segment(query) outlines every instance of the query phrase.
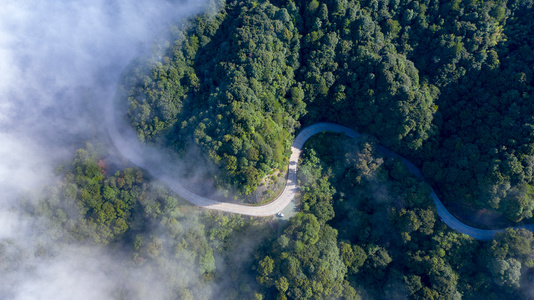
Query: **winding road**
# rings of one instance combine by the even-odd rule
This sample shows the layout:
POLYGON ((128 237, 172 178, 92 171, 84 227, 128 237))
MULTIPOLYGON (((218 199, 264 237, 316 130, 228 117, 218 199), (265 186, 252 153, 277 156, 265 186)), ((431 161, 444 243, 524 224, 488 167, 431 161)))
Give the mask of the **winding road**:
MULTIPOLYGON (((147 170, 154 176, 166 184, 175 192, 188 201, 198 206, 210 209, 253 216, 271 216, 283 210, 294 198, 297 191, 297 169, 299 157, 304 143, 312 136, 321 132, 332 132, 343 133, 352 138, 361 136, 360 134, 351 129, 335 123, 317 123, 303 129, 296 137, 291 147, 292 152, 289 162, 289 167, 286 185, 282 193, 270 203, 259 206, 253 206, 227 203, 214 200, 195 194, 182 185, 173 173, 179 166, 172 163, 173 159, 170 155, 163 153, 159 150, 140 143, 132 130, 126 126, 119 132, 115 119, 115 115, 111 106, 106 114, 109 133, 113 143, 122 155, 135 164, 147 170)), ((466 225, 454 217, 444 206, 433 189, 430 195, 434 202, 440 219, 451 228, 479 240, 491 240, 496 233, 504 231, 506 229, 490 230, 477 229, 466 225)), ((388 157, 399 157, 411 172, 419 179, 424 180, 421 172, 412 162, 382 146, 378 146, 378 150, 388 157)), ((514 228, 524 228, 534 232, 534 224, 514 228)))

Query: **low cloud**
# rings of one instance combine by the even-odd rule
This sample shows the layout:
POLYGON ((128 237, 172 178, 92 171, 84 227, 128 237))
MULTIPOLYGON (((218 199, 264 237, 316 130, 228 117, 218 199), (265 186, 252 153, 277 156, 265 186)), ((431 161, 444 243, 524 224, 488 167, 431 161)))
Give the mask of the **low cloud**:
POLYGON ((55 182, 54 168, 73 157, 73 150, 82 147, 86 140, 106 135, 103 112, 116 95, 118 81, 125 67, 136 57, 149 53, 156 40, 165 39, 170 25, 204 9, 207 1, 139 0, 88 0, 52 1, 23 0, 3 2, 0 12, 0 259, 0 270, 3 279, 0 285, 0 299, 163 299, 167 297, 164 284, 157 283, 159 275, 140 269, 133 271, 128 266, 127 258, 121 258, 115 253, 101 247, 69 243, 63 244, 35 231, 36 225, 41 226, 41 221, 30 219, 21 208, 19 200, 23 194, 37 192, 42 186, 55 182), (137 284, 141 278, 145 280, 145 284, 137 284))

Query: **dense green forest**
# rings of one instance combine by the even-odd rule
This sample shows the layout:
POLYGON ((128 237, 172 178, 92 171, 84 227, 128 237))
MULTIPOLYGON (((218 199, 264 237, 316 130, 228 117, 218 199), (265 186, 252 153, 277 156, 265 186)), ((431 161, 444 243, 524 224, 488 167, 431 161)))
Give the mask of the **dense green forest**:
POLYGON ((367 137, 357 141, 343 137, 333 138, 331 134, 324 134, 307 144, 299 175, 302 186, 302 212, 290 220, 283 232, 261 248, 257 263, 258 281, 264 288, 266 299, 335 298, 352 298, 356 295, 373 299, 401 299, 407 297, 414 299, 479 299, 520 298, 520 280, 527 282, 533 267, 533 233, 525 230, 507 231, 490 242, 482 243, 451 230, 438 220, 428 185, 412 176, 400 160, 382 157, 376 150, 377 139, 367 137))
MULTIPOLYGON (((23 267, 20 261, 57 256, 57 249, 74 245, 90 245, 103 248, 125 260, 122 272, 136 271, 154 273, 165 288, 164 299, 517 299, 532 297, 534 277, 534 239, 532 231, 509 229, 484 243, 452 230, 440 221, 430 196, 431 185, 452 210, 491 212, 492 218, 506 224, 532 223, 534 188, 534 89, 534 34, 532 1, 458 1, 363 0, 309 1, 290 0, 256 1, 220 1, 207 13, 198 15, 171 29, 170 40, 156 44, 153 57, 136 60, 125 71, 122 85, 129 121, 142 142, 157 144, 182 155, 197 150, 220 169, 213 179, 221 190, 236 189, 242 196, 251 195, 264 177, 275 169, 286 169, 292 140, 302 127, 321 121, 337 122, 366 134, 357 140, 333 133, 318 134, 308 141, 299 162, 297 208, 299 212, 287 221, 274 217, 256 218, 201 209, 190 205, 144 170, 130 165, 89 143, 74 154, 72 161, 57 169, 57 183, 43 188, 37 200, 29 197, 19 201, 34 222, 37 248, 31 253, 10 239, 0 239, 0 270, 7 272, 23 267), (416 179, 399 159, 387 158, 376 149, 379 143, 409 158, 422 169, 425 180, 416 179)), ((156 288, 141 279, 135 284, 139 291, 121 285, 113 286, 113 299, 128 299, 156 288)))
MULTIPOLYGON (((114 299, 138 299, 139 294, 154 295, 165 295, 164 299, 235 299, 239 293, 244 300, 254 296, 255 278, 250 275, 254 257, 251 253, 264 238, 272 235, 276 228, 275 224, 270 224, 264 219, 243 217, 236 214, 224 214, 213 211, 197 209, 180 198, 166 187, 152 179, 144 170, 134 167, 118 168, 113 158, 89 144, 85 148, 77 150, 71 165, 67 164, 58 168, 58 184, 43 188, 38 199, 20 199, 26 212, 32 219, 44 221, 35 223, 35 239, 39 241, 36 255, 43 258, 56 256, 57 248, 81 245, 105 246, 113 253, 125 258, 127 263, 120 270, 125 273, 137 270, 144 270, 157 274, 165 290, 151 290, 150 283, 141 281, 134 284, 138 291, 129 289, 124 285, 114 286, 114 299), (223 291, 218 287, 228 286, 223 291), (118 169, 109 174, 111 168, 118 169)), ((21 261, 32 258, 33 253, 25 253, 10 239, 0 239, 0 269, 9 272, 21 267, 21 261)))
MULTIPOLYGON (((534 222, 534 0, 210 0, 205 11, 170 27, 167 37, 156 40, 150 55, 133 60, 121 75, 119 100, 140 141, 184 159, 183 170, 170 170, 167 174, 203 174, 209 178, 183 178, 184 188, 199 191, 213 182, 225 198, 248 203, 260 193, 276 195, 270 181, 283 181, 293 140, 303 127, 319 122, 336 122, 363 134, 354 140, 337 133, 320 133, 307 140, 299 160, 296 213, 282 217, 251 217, 197 207, 186 201, 152 173, 125 160, 106 137, 84 134, 71 143, 78 149, 56 169, 47 185, 12 202, 6 199, 0 216, 6 228, 0 228, 0 274, 6 275, 0 287, 0 298, 17 298, 19 288, 43 297, 64 290, 40 291, 44 283, 84 292, 74 281, 78 280, 114 300, 139 299, 455 299, 531 299, 534 295, 534 233, 528 230, 508 228, 489 241, 479 241, 453 230, 441 221, 430 195, 433 188, 453 214, 472 227, 506 227, 534 222), (407 158, 421 169, 424 179, 410 173, 400 158, 387 157, 378 150, 380 144, 407 158)), ((35 172, 4 173, 18 181, 39 177, 38 165, 35 172)), ((103 124, 88 124, 92 131, 99 135, 103 124)), ((22 105, 14 110, 15 115, 29 108, 22 105)), ((53 108, 44 111, 56 116, 53 108)))
POLYGON ((149 77, 142 73, 143 66, 136 68, 128 94, 130 118, 142 141, 159 140, 180 152, 185 151, 191 142, 199 145, 213 161, 226 171, 227 176, 219 185, 231 184, 239 188, 245 194, 250 194, 269 170, 286 167, 291 134, 295 131, 296 120, 304 113, 303 91, 296 83, 294 71, 299 65, 298 55, 300 48, 297 30, 286 11, 269 4, 245 6, 228 11, 224 10, 213 19, 200 17, 192 21, 185 37, 179 38, 165 52, 162 61, 155 63, 149 77))
POLYGON ((351 1, 304 1, 222 1, 217 14, 197 16, 174 30, 172 41, 161 47, 155 57, 135 64, 126 74, 123 86, 129 103, 129 118, 142 141, 160 144, 182 153, 195 145, 218 165, 223 175, 217 176, 217 185, 225 189, 236 188, 243 194, 250 194, 271 169, 285 169, 292 137, 300 127, 320 121, 333 121, 376 136, 382 144, 408 157, 422 168, 425 178, 453 208, 490 209, 514 223, 531 218, 534 207, 532 169, 534 165, 533 116, 533 31, 530 21, 533 16, 532 1, 391 1, 387 0, 351 1))
MULTIPOLYGON (((305 147, 300 164, 299 181, 301 185, 299 212, 287 222, 274 217, 258 218, 217 212, 194 207, 153 179, 142 169, 117 165, 114 159, 89 144, 76 152, 72 163, 59 168, 57 184, 44 188, 38 200, 23 201, 26 210, 34 220, 44 220, 35 224, 36 239, 40 241, 36 254, 26 253, 10 240, 0 240, 0 268, 8 272, 21 267, 21 262, 35 254, 42 258, 57 256, 55 249, 75 245, 102 245, 126 260, 120 271, 127 273, 139 270, 155 272, 166 291, 164 299, 479 299, 519 299, 531 292, 529 284, 534 277, 534 238, 532 232, 524 230, 508 230, 488 242, 480 242, 451 230, 439 221, 432 201, 428 184, 415 178, 400 160, 384 157, 376 151, 377 139, 369 136, 357 140, 328 133, 311 138, 305 147)), ((161 291, 151 291, 150 282, 135 282, 138 291, 119 285, 114 287, 114 299, 128 299, 142 292, 162 295, 161 291)))

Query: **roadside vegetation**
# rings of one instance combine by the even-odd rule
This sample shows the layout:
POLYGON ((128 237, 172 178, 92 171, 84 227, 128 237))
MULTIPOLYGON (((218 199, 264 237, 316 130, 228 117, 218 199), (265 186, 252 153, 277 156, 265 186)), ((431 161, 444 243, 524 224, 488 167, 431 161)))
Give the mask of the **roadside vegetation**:
POLYGON ((290 220, 281 235, 273 237, 257 255, 257 280, 263 287, 264 299, 304 299, 316 297, 323 299, 339 298, 350 299, 364 298, 377 299, 477 299, 522 298, 521 283, 528 289, 533 267, 533 233, 526 230, 508 230, 489 242, 480 242, 450 229, 439 220, 431 199, 429 186, 412 175, 400 160, 384 157, 376 151, 376 139, 370 137, 354 140, 328 133, 313 138, 307 143, 299 171, 302 188, 302 212, 290 220))
MULTIPOLYGON (((108 174, 110 159, 89 145, 77 151, 72 164, 59 169, 57 185, 44 188, 40 199, 24 201, 26 210, 37 221, 35 230, 40 236, 39 257, 54 257, 54 247, 82 244, 103 246, 130 262, 124 267, 133 271, 149 269, 160 274, 170 298, 193 299, 358 299, 362 298, 391 299, 407 297, 411 299, 481 299, 520 298, 529 293, 534 267, 534 239, 531 231, 510 229, 487 242, 480 242, 450 229, 440 221, 435 211, 427 183, 417 180, 399 160, 381 156, 376 149, 377 139, 367 136, 357 140, 330 133, 312 137, 305 147, 299 170, 301 192, 299 213, 288 221, 282 221, 277 218, 257 218, 206 210, 192 206, 138 168, 114 166, 114 174, 108 174)), ((12 268, 20 257, 15 245, 3 239, 0 244, 4 268, 12 268)))

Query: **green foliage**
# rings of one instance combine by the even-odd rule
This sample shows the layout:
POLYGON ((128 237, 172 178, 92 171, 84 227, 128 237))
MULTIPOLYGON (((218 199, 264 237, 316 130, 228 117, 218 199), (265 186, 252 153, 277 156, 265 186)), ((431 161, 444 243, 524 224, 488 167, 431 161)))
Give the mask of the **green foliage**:
POLYGON ((214 19, 208 21, 200 17, 191 22, 197 27, 186 30, 166 53, 162 63, 157 62, 151 67, 153 76, 148 78, 132 73, 128 85, 130 96, 128 100, 130 107, 129 116, 141 140, 154 140, 184 152, 193 143, 199 146, 225 173, 218 182, 219 186, 233 185, 245 194, 251 193, 270 169, 284 167, 287 161, 288 147, 287 141, 292 133, 299 117, 306 112, 303 93, 294 78, 294 70, 298 65, 297 61, 299 48, 298 34, 286 11, 266 2, 259 5, 249 3, 243 6, 229 5, 214 19), (203 47, 199 47, 199 40, 204 40, 203 47))
POLYGON ((327 225, 321 225, 316 221, 314 216, 309 214, 299 214, 292 218, 289 225, 284 231, 284 236, 289 239, 288 243, 273 243, 267 255, 262 255, 256 266, 257 280, 266 290, 266 294, 283 298, 297 298, 301 299, 322 298, 357 297, 356 292, 344 279, 348 269, 343 262, 337 243, 337 231, 327 225))
POLYGON ((300 124, 328 120, 337 122, 377 136, 383 144, 418 161, 431 184, 437 187, 447 201, 496 210, 515 223, 531 218, 534 207, 533 193, 526 192, 534 183, 532 173, 534 149, 532 141, 533 127, 530 117, 534 112, 528 100, 532 98, 532 61, 530 57, 533 45, 531 2, 517 1, 480 2, 475 1, 423 2, 373 1, 297 1, 246 1, 224 4, 214 17, 199 15, 174 31, 173 41, 155 53, 155 58, 133 64, 124 81, 129 117, 141 140, 159 143, 183 154, 197 145, 222 171, 215 183, 225 189, 236 187, 244 194, 250 194, 269 170, 286 166, 291 137, 300 124))
MULTIPOLYGON (((52 248, 67 247, 73 243, 111 245, 107 250, 125 257, 128 263, 120 265, 122 259, 117 263, 125 270, 134 272, 150 270, 161 275, 160 280, 167 287, 165 291, 173 298, 186 299, 234 298, 249 299, 254 293, 247 283, 254 281, 250 273, 252 256, 250 252, 270 231, 261 220, 219 213, 202 213, 188 205, 184 205, 177 196, 169 192, 168 188, 151 182, 150 177, 137 167, 118 170, 112 175, 107 174, 114 165, 111 161, 97 159, 101 156, 89 143, 86 148, 77 151, 72 166, 63 168, 58 184, 44 189, 42 198, 35 203, 29 202, 25 204, 36 220, 47 219, 46 223, 36 223, 35 231, 51 237, 52 248), (227 286, 225 290, 213 295, 211 289, 212 283, 227 286), (243 286, 235 285, 230 282, 243 282, 243 286)), ((0 240, 0 254, 4 257, 2 244, 0 240)), ((284 281, 279 281, 279 286, 284 287, 284 281)), ((51 251, 48 255, 57 255, 55 251, 51 251)))
POLYGON ((519 281, 521 274, 520 270, 522 265, 516 259, 510 258, 506 260, 499 259, 491 261, 488 267, 495 278, 496 283, 501 286, 513 287, 518 288, 519 286, 519 281))
POLYGON ((321 177, 321 167, 314 151, 312 150, 304 163, 299 166, 299 174, 301 184, 303 208, 303 211, 312 213, 320 223, 324 223, 330 220, 334 217, 334 213, 332 205, 332 197, 335 191, 331 186, 326 177, 321 177))
MULTIPOLYGON (((356 298, 363 287, 378 298, 448 299, 467 298, 519 298, 518 289, 522 274, 533 268, 532 235, 525 231, 509 231, 485 245, 447 229, 436 219, 428 185, 410 175, 400 160, 386 159, 375 154, 377 141, 415 161, 421 168, 426 179, 453 207, 488 208, 514 222, 530 222, 534 208, 534 147, 532 57, 533 44, 532 5, 529 1, 459 1, 439 2, 278 0, 229 2, 212 18, 200 14, 174 33, 173 41, 150 60, 132 66, 124 83, 130 120, 142 141, 158 143, 183 154, 192 149, 201 149, 223 172, 214 179, 220 188, 238 187, 242 194, 250 194, 269 171, 286 167, 290 141, 301 124, 332 120, 378 137, 345 144, 341 138, 319 137, 299 166, 302 212, 292 219, 256 253, 254 276, 262 292, 248 291, 247 298, 356 298)), ((196 264, 205 278, 217 277, 214 260, 219 254, 233 262, 228 252, 236 242, 234 231, 247 230, 247 220, 222 214, 207 214, 203 229, 188 230, 176 214, 175 198, 160 190, 147 192, 132 171, 124 170, 109 180, 87 150, 78 152, 74 169, 66 177, 64 188, 50 191, 49 203, 54 204, 65 196, 76 200, 83 219, 76 227, 80 239, 94 228, 96 241, 107 242, 121 237, 134 223, 131 214, 141 202, 145 218, 160 220, 167 233, 182 241, 171 244, 181 250, 182 260, 196 264)), ((141 257, 157 260, 166 246, 153 236, 135 240, 141 257)), ((67 209, 48 209, 58 224, 66 224, 71 217, 67 209)))
POLYGON ((316 243, 319 239, 319 235, 320 225, 315 215, 309 214, 297 214, 297 216, 291 219, 291 221, 288 227, 284 232, 287 237, 293 237, 293 239, 296 243, 301 242, 306 245, 312 245, 316 243))
MULTIPOLYGON (((321 232, 325 228, 339 231, 336 254, 346 269, 345 280, 356 290, 364 289, 379 298, 392 298, 407 297, 411 299, 448 298, 457 299, 463 296, 470 298, 488 297, 492 295, 518 295, 522 268, 533 268, 532 232, 524 230, 509 230, 490 243, 482 244, 467 236, 458 234, 437 221, 433 203, 429 198, 430 190, 427 185, 417 180, 398 159, 382 158, 377 153, 375 139, 364 137, 359 140, 351 140, 332 134, 323 134, 313 138, 306 144, 301 165, 303 172, 299 172, 299 179, 302 185, 302 206, 305 211, 316 216, 318 220, 321 215, 310 208, 320 202, 333 208, 334 217, 320 222, 321 232), (317 182, 324 182, 328 187, 328 202, 312 196, 322 189, 317 182)), ((302 233, 307 231, 304 214, 299 214, 290 220, 282 236, 261 252, 259 258, 267 256, 274 262, 270 285, 258 281, 265 289, 266 295, 275 295, 281 290, 275 281, 283 276, 290 284, 283 296, 289 298, 298 298, 306 293, 301 291, 290 294, 293 285, 303 284, 291 280, 293 276, 300 276, 299 269, 306 275, 308 270, 305 263, 307 253, 314 253, 313 246, 302 241, 301 235, 294 234, 297 230, 302 233)), ((324 240, 321 236, 316 244, 324 240)))
POLYGON ((48 189, 40 205, 39 213, 49 215, 57 226, 61 228, 63 238, 81 240, 89 239, 100 244, 104 244, 121 239, 131 226, 134 221, 133 212, 139 208, 139 201, 142 196, 142 191, 146 189, 142 171, 134 168, 125 169, 111 176, 106 175, 106 166, 105 162, 97 158, 97 153, 89 143, 86 149, 77 149, 71 169, 66 170, 63 175, 63 179, 57 186, 48 189))

